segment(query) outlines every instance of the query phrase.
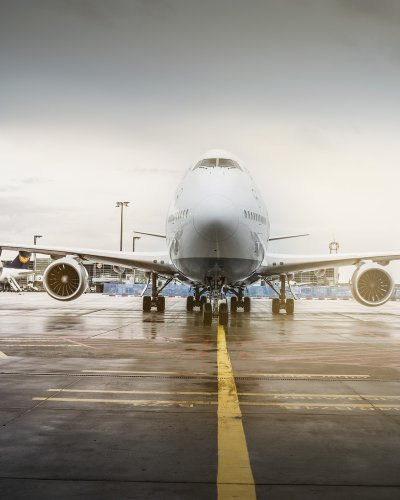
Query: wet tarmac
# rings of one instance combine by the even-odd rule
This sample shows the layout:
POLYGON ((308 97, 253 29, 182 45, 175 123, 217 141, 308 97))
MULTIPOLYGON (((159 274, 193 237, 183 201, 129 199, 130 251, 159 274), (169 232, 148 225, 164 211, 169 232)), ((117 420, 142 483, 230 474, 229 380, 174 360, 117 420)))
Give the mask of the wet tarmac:
POLYGON ((250 315, 239 311, 226 328, 204 327, 199 312, 185 313, 185 299, 166 298, 166 313, 142 313, 140 298, 88 294, 73 302, 60 303, 41 293, 21 295, 0 293, 0 497, 6 499, 115 499, 230 498, 289 499, 400 499, 400 302, 391 302, 377 309, 366 308, 352 301, 297 301, 295 317, 272 316, 270 300, 253 300, 250 315))

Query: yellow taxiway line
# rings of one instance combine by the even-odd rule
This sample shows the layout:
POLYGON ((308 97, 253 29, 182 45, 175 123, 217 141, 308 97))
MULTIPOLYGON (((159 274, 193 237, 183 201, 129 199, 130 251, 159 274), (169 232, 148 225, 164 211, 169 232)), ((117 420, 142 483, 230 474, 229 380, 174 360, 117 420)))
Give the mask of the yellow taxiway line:
POLYGON ((218 326, 217 348, 218 380, 218 474, 217 478, 218 500, 238 499, 245 498, 249 500, 256 499, 255 485, 248 452, 237 391, 231 363, 227 347, 224 326, 218 326))

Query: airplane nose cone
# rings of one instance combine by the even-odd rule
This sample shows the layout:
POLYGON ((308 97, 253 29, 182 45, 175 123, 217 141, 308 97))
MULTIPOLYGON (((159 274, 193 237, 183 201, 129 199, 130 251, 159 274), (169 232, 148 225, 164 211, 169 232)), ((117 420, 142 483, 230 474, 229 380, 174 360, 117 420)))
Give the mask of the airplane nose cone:
POLYGON ((214 195, 206 198, 196 207, 193 220, 194 226, 199 235, 210 241, 223 241, 233 236, 237 231, 239 222, 237 210, 233 204, 228 199, 221 196, 214 195))

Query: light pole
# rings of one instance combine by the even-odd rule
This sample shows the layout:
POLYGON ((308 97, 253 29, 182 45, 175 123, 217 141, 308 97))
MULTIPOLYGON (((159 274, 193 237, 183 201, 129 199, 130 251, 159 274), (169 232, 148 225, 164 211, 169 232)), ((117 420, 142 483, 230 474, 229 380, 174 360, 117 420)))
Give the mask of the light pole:
POLYGON ((121 209, 121 213, 120 232, 120 251, 122 251, 123 239, 123 212, 124 206, 128 207, 130 202, 124 201, 117 201, 116 203, 116 207, 120 207, 121 209))
MULTIPOLYGON (((35 280, 36 272, 36 252, 34 255, 34 278, 35 280)), ((34 244, 36 247, 36 243, 37 239, 41 238, 43 236, 41 235, 34 235, 34 244)))
MULTIPOLYGON (((138 240, 142 238, 139 236, 135 236, 135 233, 133 233, 132 242, 132 251, 135 252, 135 246, 136 240, 138 240)), ((134 268, 133 271, 133 282, 135 285, 136 281, 136 268, 134 268)))
POLYGON ((133 235, 132 242, 132 251, 135 252, 135 246, 136 240, 142 239, 140 238, 142 237, 133 235))

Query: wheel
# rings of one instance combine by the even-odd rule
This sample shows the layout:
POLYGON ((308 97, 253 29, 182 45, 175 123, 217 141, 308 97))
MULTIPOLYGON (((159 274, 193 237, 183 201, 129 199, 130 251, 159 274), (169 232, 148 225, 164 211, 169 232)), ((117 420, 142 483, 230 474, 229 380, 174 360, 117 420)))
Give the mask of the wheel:
POLYGON ((237 312, 237 298, 238 297, 234 296, 230 298, 231 309, 231 313, 234 314, 237 312))
POLYGON ((212 322, 212 308, 210 303, 206 303, 204 304, 203 315, 203 324, 206 326, 210 326, 212 322))
POLYGON ((280 299, 278 298, 273 298, 272 301, 272 313, 275 314, 279 314, 280 310, 280 299))
POLYGON ((151 297, 149 296, 144 296, 143 299, 143 311, 145 312, 149 312, 151 309, 151 297))
POLYGON ((294 313, 294 299, 287 299, 286 302, 286 311, 287 315, 293 315, 294 313))
POLYGON ((160 312, 164 312, 165 310, 165 298, 164 296, 161 296, 157 297, 157 311, 160 312))
POLYGON ((203 294, 200 298, 200 310, 203 310, 204 306, 207 301, 207 297, 204 295, 203 294))
POLYGON ((243 301, 244 305, 244 312, 250 312, 251 308, 251 304, 250 297, 244 297, 243 301))
POLYGON ((221 303, 219 306, 219 324, 222 325, 226 326, 228 323, 228 308, 226 303, 221 303))
POLYGON ((189 296, 187 297, 186 306, 186 310, 189 311, 193 311, 194 303, 194 298, 193 296, 189 296))

